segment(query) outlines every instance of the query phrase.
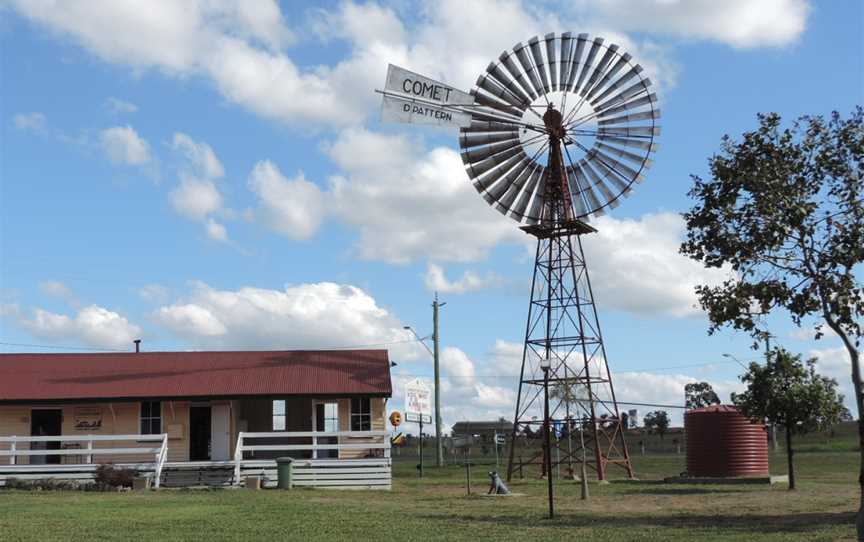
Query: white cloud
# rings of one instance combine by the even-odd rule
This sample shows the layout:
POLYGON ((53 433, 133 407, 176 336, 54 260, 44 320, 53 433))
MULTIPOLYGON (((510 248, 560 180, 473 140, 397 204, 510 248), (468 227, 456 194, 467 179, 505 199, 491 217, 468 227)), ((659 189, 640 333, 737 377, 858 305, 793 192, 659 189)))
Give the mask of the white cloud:
POLYGON ((672 213, 646 214, 638 220, 612 218, 605 215, 593 222, 599 233, 582 236, 596 301, 601 305, 645 316, 687 317, 701 314, 694 289, 696 284, 716 284, 728 277, 729 271, 725 269, 707 269, 697 262, 679 254, 678 250, 684 231, 684 223, 679 215, 672 213))
POLYGON ((36 337, 52 340, 72 340, 94 347, 124 349, 131 347, 133 339, 140 337, 141 328, 131 323, 124 317, 118 313, 96 305, 91 305, 81 309, 73 316, 55 313, 36 308, 29 318, 19 314, 16 322, 36 337))
POLYGON ((149 145, 132 127, 128 126, 117 126, 105 129, 100 132, 100 141, 104 151, 113 163, 138 166, 148 163, 151 159, 150 149, 149 145))
POLYGON ((493 273, 489 273, 484 277, 471 270, 466 270, 463 274, 461 278, 455 281, 448 280, 442 267, 435 264, 429 263, 424 278, 424 282, 427 290, 448 294, 459 294, 471 292, 491 287, 499 286, 502 282, 501 278, 493 273))
POLYGON ((181 175, 181 181, 178 187, 173 190, 170 195, 171 204, 177 213, 192 220, 203 221, 211 214, 222 208, 222 196, 212 180, 181 175))
POLYGON ((48 296, 57 297, 63 299, 68 299, 72 297, 73 293, 66 285, 61 282, 52 280, 44 281, 39 283, 39 289, 41 293, 48 296))
POLYGON ((205 225, 207 236, 212 240, 223 242, 228 242, 228 237, 226 228, 220 223, 209 217, 205 225))
POLYGON ((193 284, 190 294, 170 304, 162 307, 153 313, 153 320, 196 347, 245 348, 321 348, 372 345, 389 348, 393 359, 400 362, 419 358, 421 348, 397 318, 385 309, 378 306, 374 298, 355 286, 325 282, 287 286, 282 290, 251 287, 244 287, 237 290, 218 290, 199 282, 193 284))
POLYGON ((222 242, 228 242, 229 238, 226 226, 212 216, 219 213, 223 218, 233 218, 233 211, 224 207, 224 198, 216 182, 225 175, 224 167, 209 144, 202 141, 196 141, 186 134, 177 131, 172 138, 172 148, 182 156, 183 160, 178 169, 179 184, 169 193, 169 200, 175 212, 187 219, 203 223, 206 235, 209 239, 222 242))
POLYGON ((143 300, 154 303, 163 303, 168 300, 170 292, 167 287, 157 284, 147 284, 139 289, 137 293, 143 300))
MULTIPOLYGON (((281 49, 293 39, 276 2, 204 1, 149 3, 96 0, 84 3, 25 2, 21 0, 12 3, 20 14, 77 43, 104 61, 128 66, 134 70, 156 69, 175 77, 200 76, 218 89, 225 98, 256 114, 293 126, 325 125, 344 126, 362 122, 380 99, 371 91, 382 83, 388 62, 399 64, 462 87, 470 87, 489 62, 517 42, 553 29, 570 27, 597 32, 615 40, 637 58, 656 81, 671 82, 674 78, 664 49, 651 41, 638 43, 617 32, 609 32, 612 22, 583 13, 501 0, 443 0, 432 6, 415 6, 410 23, 391 8, 372 3, 343 2, 332 11, 318 10, 319 17, 310 24, 320 35, 346 41, 350 52, 333 65, 301 66, 281 49), (567 21, 558 15, 564 11, 567 21)), ((747 15, 737 8, 735 15, 747 15)))
POLYGON ((24 131, 30 131, 36 133, 44 133, 47 128, 47 120, 45 114, 38 112, 33 112, 29 113, 19 113, 14 115, 13 119, 13 123, 16 129, 24 131))
POLYGON ((341 221, 356 228, 360 235, 356 249, 361 258, 403 263, 419 258, 426 258, 439 261, 474 261, 484 258, 492 247, 503 242, 520 242, 526 237, 511 220, 504 219, 481 199, 468 181, 458 154, 450 148, 439 147, 427 152, 420 145, 404 136, 386 135, 359 129, 343 131, 327 151, 345 175, 332 177, 328 197, 332 199, 331 207, 341 221))
POLYGON ((109 112, 116 115, 121 114, 130 114, 138 111, 138 107, 133 103, 114 97, 110 97, 106 99, 105 106, 109 112))
POLYGON ((786 46, 797 40, 804 31, 811 6, 807 0, 727 0, 720 2, 713 0, 610 0, 590 1, 582 0, 577 6, 585 15, 627 31, 666 33, 693 39, 705 39, 725 43, 737 48, 770 47, 786 46))
POLYGON ((173 135, 173 148, 183 154, 188 163, 188 167, 198 176, 206 178, 215 179, 220 178, 224 176, 224 169, 210 145, 205 142, 196 142, 189 135, 178 132, 173 135))
POLYGON ((292 179, 286 179, 271 161, 263 161, 256 164, 248 178, 248 186, 257 197, 260 208, 260 214, 273 230, 292 239, 306 239, 315 234, 325 214, 324 196, 316 185, 306 180, 301 171, 292 179))
POLYGON ((850 358, 848 352, 845 347, 839 346, 820 349, 813 349, 807 352, 807 357, 813 357, 817 358, 816 370, 820 374, 837 380, 840 392, 844 395, 846 405, 854 415, 858 412, 855 403, 855 399, 854 390, 852 382, 852 367, 850 358))

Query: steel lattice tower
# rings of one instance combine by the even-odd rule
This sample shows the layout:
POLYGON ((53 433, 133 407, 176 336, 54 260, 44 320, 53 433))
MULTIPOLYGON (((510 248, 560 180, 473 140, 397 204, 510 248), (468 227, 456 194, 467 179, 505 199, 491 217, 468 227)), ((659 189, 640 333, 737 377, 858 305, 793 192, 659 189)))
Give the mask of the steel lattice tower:
POLYGON ((552 443, 551 458, 552 468, 565 466, 571 476, 583 462, 601 480, 605 479, 609 464, 621 466, 631 479, 633 474, 614 391, 580 236, 598 231, 587 223, 572 218, 567 179, 562 166, 560 132, 561 114, 551 107, 543 117, 549 132, 549 160, 545 181, 546 191, 543 218, 538 224, 522 229, 537 238, 535 264, 508 467, 508 479, 528 465, 539 465, 541 475, 550 473, 544 458, 544 447, 533 445, 533 435, 540 435, 543 425, 544 376, 540 365, 542 359, 549 359, 549 423, 558 436, 552 443))

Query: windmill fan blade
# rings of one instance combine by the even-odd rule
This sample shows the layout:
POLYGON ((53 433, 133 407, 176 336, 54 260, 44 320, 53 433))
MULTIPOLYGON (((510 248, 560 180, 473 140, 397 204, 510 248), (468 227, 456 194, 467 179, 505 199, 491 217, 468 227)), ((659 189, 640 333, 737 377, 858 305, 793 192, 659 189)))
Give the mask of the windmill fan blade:
POLYGON ((524 111, 527 106, 519 97, 513 94, 508 90, 486 74, 478 78, 476 85, 487 92, 492 96, 512 106, 520 111, 524 111))
POLYGON ((615 76, 628 64, 631 56, 625 52, 616 62, 591 89, 586 96, 586 99, 591 100, 596 93, 602 90, 608 83, 615 76))
POLYGON ((532 168, 526 168, 518 177, 516 180, 509 184, 505 193, 497 199, 496 210, 506 215, 518 195, 528 180, 531 174, 532 168))
POLYGON ((576 49, 572 57, 572 62, 569 71, 568 81, 564 90, 568 91, 568 92, 572 90, 575 82, 576 77, 581 67, 581 61, 585 46, 588 38, 588 34, 579 34, 576 43, 576 49))
POLYGON ((557 91, 558 89, 557 63, 556 58, 556 39, 554 33, 550 33, 545 36, 546 50, 546 56, 548 63, 548 69, 550 81, 550 87, 552 91, 557 91))
POLYGON ((501 152, 514 148, 521 148, 518 138, 514 138, 481 147, 472 148, 464 151, 461 154, 464 164, 479 162, 501 152))
POLYGON ((511 76, 531 99, 531 101, 536 100, 538 96, 537 96, 531 83, 527 80, 525 75, 517 66, 510 53, 505 51, 499 56, 499 60, 511 76))
POLYGON ((513 130, 510 132, 475 133, 464 133, 460 135, 459 142, 462 149, 466 148, 492 144, 507 141, 518 141, 518 130, 513 130))
POLYGON ((544 94, 548 94, 550 91, 549 81, 546 69, 546 64, 543 57, 541 47, 539 42, 539 38, 535 36, 529 40, 529 44, 536 70, 540 77, 542 84, 542 90, 544 94))
POLYGON ((589 214, 589 211, 582 196, 583 189, 576 174, 575 167, 571 166, 565 169, 568 185, 570 191, 571 201, 576 218, 584 217, 589 214))
POLYGON ((531 202, 530 210, 527 216, 529 221, 538 222, 542 219, 542 215, 545 204, 546 184, 545 170, 538 170, 537 174, 537 187, 535 191, 535 194, 531 202))
POLYGON ((526 156, 521 147, 517 146, 478 162, 473 162, 465 164, 471 178, 476 179, 480 176, 498 166, 514 156, 526 156))
POLYGON ((621 192, 629 192, 630 188, 634 181, 631 179, 624 176, 619 172, 610 169, 601 161, 594 160, 590 162, 602 176, 605 179, 610 182, 621 192))
POLYGON ((512 182, 521 171, 532 164, 531 160, 526 157, 524 153, 513 156, 502 162, 499 166, 484 173, 482 177, 474 179, 473 185, 478 192, 483 192, 489 190, 491 186, 497 182, 512 182))
POLYGON ((529 182, 520 195, 518 201, 512 208, 510 216, 520 221, 525 218, 525 214, 532 197, 535 193, 542 172, 542 168, 536 165, 532 172, 529 182))
POLYGON ((597 121, 599 126, 607 126, 630 123, 643 120, 654 120, 660 118, 660 109, 654 109, 650 110, 606 119, 597 121))
MULTIPOLYGON (((622 87, 633 78, 639 76, 643 69, 638 63, 610 85, 601 93, 588 101, 593 105, 607 98, 611 94, 622 87)), ((595 107, 595 111, 601 108, 595 107)))
POLYGON ((514 48, 514 51, 520 64, 527 75, 533 89, 538 96, 546 94, 544 92, 535 68, 530 59, 525 46, 520 43, 514 48))
POLYGON ((598 162, 598 161, 608 168, 614 170, 624 177, 632 181, 641 182, 641 174, 637 171, 609 156, 602 153, 598 149, 594 148, 586 156, 586 160, 593 163, 598 162))
POLYGON ((611 135, 621 137, 646 136, 656 136, 660 134, 660 126, 648 127, 636 126, 638 127, 608 127, 598 128, 598 134, 607 135, 611 135))
POLYGON ((643 149, 649 152, 656 152, 660 145, 649 140, 641 139, 628 139, 605 135, 602 134, 597 136, 598 141, 605 141, 619 145, 643 149))
POLYGON ((599 50, 600 46, 605 42, 603 38, 597 37, 593 42, 586 60, 583 64, 576 84, 573 89, 573 92, 579 93, 582 86, 599 50))
POLYGON ((616 54, 618 47, 616 44, 611 44, 607 49, 605 53, 591 74, 585 86, 580 93, 581 96, 586 96, 588 92, 592 89, 604 73, 613 58, 616 54))
POLYGON ((597 148, 601 149, 612 155, 621 157, 641 166, 644 162, 646 168, 649 167, 652 161, 643 155, 639 155, 607 144, 600 141, 596 143, 597 148))
POLYGON ((620 105, 603 110, 597 116, 601 119, 608 116, 635 109, 647 105, 653 106, 653 104, 657 102, 657 95, 654 93, 650 93, 620 105))
POLYGON ((573 41, 570 32, 564 32, 561 37, 561 41, 560 68, 559 73, 560 77, 559 82, 559 90, 565 90, 566 89, 572 54, 572 43, 573 41))
POLYGON ((505 88, 511 93, 518 98, 522 106, 519 108, 523 110, 531 103, 532 99, 523 91, 521 87, 508 76, 499 64, 490 63, 487 69, 487 74, 496 82, 505 88))
POLYGON ((584 175, 586 164, 584 160, 579 162, 579 167, 577 170, 577 174, 581 177, 579 179, 582 185, 583 189, 582 193, 585 197, 588 203, 589 213, 594 214, 603 214, 599 212, 603 206, 600 200, 592 188, 591 183, 584 175))
MULTIPOLYGON (((598 110, 602 111, 610 107, 625 102, 631 98, 643 93, 648 93, 648 88, 651 84, 650 79, 645 79, 640 81, 627 88, 605 102, 594 108, 596 112, 598 110)), ((594 101, 590 103, 594 106, 594 101)), ((599 100, 599 96, 596 100, 595 101, 599 100)))
POLYGON ((502 122, 492 121, 472 120, 470 127, 461 128, 460 133, 487 132, 509 132, 518 130, 518 125, 502 122))
POLYGON ((475 102, 487 107, 494 109, 501 112, 505 118, 509 117, 518 122, 521 120, 522 111, 505 102, 501 101, 479 89, 475 88, 470 91, 470 94, 474 96, 475 102))

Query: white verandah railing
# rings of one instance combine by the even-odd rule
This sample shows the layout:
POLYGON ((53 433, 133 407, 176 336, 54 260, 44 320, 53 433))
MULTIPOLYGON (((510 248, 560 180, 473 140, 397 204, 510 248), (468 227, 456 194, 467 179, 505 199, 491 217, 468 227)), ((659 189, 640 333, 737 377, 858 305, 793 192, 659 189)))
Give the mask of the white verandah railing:
POLYGON ((71 436, 18 436, 0 437, 0 443, 9 443, 9 449, 0 450, 0 458, 9 457, 8 465, 0 465, 0 479, 10 478, 29 479, 59 478, 64 479, 91 479, 98 465, 93 462, 94 456, 142 456, 153 455, 153 462, 133 463, 117 463, 140 471, 153 471, 153 485, 158 488, 163 467, 167 460, 168 434, 148 435, 93 435, 71 436), (73 463, 55 464, 19 464, 17 458, 22 456, 30 457, 59 456, 83 459, 73 463), (95 442, 130 442, 159 443, 152 447, 119 447, 101 448, 94 446, 95 442), (31 445, 24 448, 20 444, 45 443, 59 443, 61 449, 33 449, 31 445), (77 444, 75 448, 62 448, 67 443, 77 444))
POLYGON ((391 464, 389 435, 387 431, 342 431, 336 432, 311 431, 307 432, 239 432, 234 457, 234 482, 239 485, 246 476, 261 476, 264 486, 276 485, 276 455, 308 455, 312 457, 294 459, 292 485, 349 488, 370 488, 391 489, 391 464), (336 458, 321 458, 321 451, 336 451, 336 458), (357 457, 345 458, 341 452, 349 452, 357 457), (286 444, 297 440, 308 441, 301 443, 286 444), (268 455, 267 460, 259 457, 264 454, 268 455))

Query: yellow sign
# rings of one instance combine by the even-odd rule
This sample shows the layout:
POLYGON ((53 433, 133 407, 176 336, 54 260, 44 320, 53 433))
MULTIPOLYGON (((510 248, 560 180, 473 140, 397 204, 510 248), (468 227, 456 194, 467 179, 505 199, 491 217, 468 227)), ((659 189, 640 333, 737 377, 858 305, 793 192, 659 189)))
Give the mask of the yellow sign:
POLYGON ((390 424, 397 428, 401 423, 402 421, 402 417, 400 412, 398 411, 393 411, 389 417, 390 424))

